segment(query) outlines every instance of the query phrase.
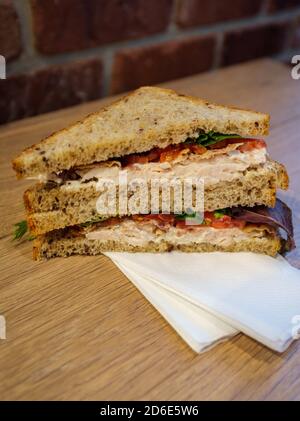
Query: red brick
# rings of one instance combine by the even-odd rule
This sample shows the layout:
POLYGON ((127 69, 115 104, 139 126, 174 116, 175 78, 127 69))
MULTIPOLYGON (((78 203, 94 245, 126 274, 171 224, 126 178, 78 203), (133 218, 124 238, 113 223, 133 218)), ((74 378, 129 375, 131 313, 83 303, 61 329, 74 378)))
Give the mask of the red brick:
POLYGON ((0 54, 4 56, 6 59, 8 61, 18 57, 22 50, 21 44, 20 27, 19 20, 11 0, 6 0, 0 4, 0 54))
POLYGON ((175 41, 168 42, 157 45, 120 51, 115 58, 113 67, 111 93, 117 93, 144 85, 151 85, 169 80, 183 77, 210 69, 213 61, 215 42, 215 38, 211 37, 205 37, 191 38, 187 40, 175 41))
POLYGON ((169 23, 173 0, 66 0, 31 0, 36 47, 41 53, 52 54, 78 50, 117 41, 139 38, 156 33, 164 31, 169 23))
POLYGON ((298 0, 268 0, 267 10, 272 13, 293 8, 294 7, 300 6, 300 1, 298 0))
POLYGON ((90 60, 57 66, 52 66, 32 73, 9 77, 7 80, 0 80, 0 123, 4 123, 10 121, 66 107, 101 97, 102 83, 102 64, 99 59, 90 60))
POLYGON ((292 39, 292 48, 296 48, 300 49, 300 18, 299 18, 296 24, 294 33, 292 39))
POLYGON ((179 6, 177 12, 177 24, 181 27, 190 27, 200 25, 206 25, 224 21, 240 19, 255 15, 259 12, 261 8, 262 0, 233 0, 229 1, 219 0, 180 0, 179 6))
POLYGON ((288 24, 270 24, 264 26, 248 28, 247 29, 231 31, 225 34, 223 51, 222 64, 227 65, 249 60, 277 53, 283 49, 288 29, 288 24))

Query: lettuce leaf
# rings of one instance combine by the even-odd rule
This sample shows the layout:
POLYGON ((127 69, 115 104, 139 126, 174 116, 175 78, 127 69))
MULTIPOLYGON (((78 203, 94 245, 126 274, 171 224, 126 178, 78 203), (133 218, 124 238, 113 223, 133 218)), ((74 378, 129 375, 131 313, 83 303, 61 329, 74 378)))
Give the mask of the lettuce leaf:
POLYGON ((207 132, 209 133, 201 133, 195 140, 195 142, 203 146, 208 146, 219 142, 226 139, 233 138, 243 138, 239 135, 235 134, 225 134, 219 133, 212 131, 207 132))
POLYGON ((23 220, 19 222, 15 224, 14 223, 14 227, 13 240, 19 240, 24 237, 25 234, 27 234, 27 238, 25 238, 29 241, 32 241, 35 237, 29 234, 29 230, 28 225, 26 220, 23 220))

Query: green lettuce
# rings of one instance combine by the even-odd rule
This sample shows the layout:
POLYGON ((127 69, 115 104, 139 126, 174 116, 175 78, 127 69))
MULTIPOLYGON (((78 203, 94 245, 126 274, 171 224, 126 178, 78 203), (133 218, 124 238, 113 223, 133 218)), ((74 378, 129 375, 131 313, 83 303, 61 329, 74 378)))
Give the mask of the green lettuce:
POLYGON ((26 239, 29 241, 32 241, 35 237, 29 234, 29 230, 28 225, 26 219, 14 224, 13 240, 19 240, 25 236, 26 233, 27 235, 26 239))
POLYGON ((241 138, 241 136, 236 134, 225 134, 219 133, 212 131, 207 132, 209 133, 201 133, 195 140, 196 143, 206 147, 207 146, 214 144, 229 138, 241 138))

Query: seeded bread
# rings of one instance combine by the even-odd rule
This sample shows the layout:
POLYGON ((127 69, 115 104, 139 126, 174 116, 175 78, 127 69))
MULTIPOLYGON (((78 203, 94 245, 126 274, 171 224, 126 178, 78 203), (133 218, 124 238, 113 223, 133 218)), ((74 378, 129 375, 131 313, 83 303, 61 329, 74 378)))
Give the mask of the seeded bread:
MULTIPOLYGON (((97 217, 96 205, 96 201, 100 193, 96 191, 95 182, 84 183, 73 191, 59 187, 48 190, 43 185, 38 185, 28 190, 24 194, 25 205, 28 213, 27 218, 31 232, 35 235, 39 235, 52 230, 66 227, 67 226, 80 224, 97 217)), ((276 188, 286 189, 288 186, 288 180, 286 172, 283 166, 273 161, 271 161, 261 167, 247 170, 242 177, 229 182, 225 181, 206 187, 204 194, 204 199, 205 210, 210 211, 222 208, 237 206, 247 206, 264 205, 270 207, 275 206, 276 188)), ((139 208, 137 208, 133 213, 140 213, 139 208)), ((151 203, 150 198, 150 185, 149 187, 149 199, 148 203, 151 203)), ((173 210, 171 201, 171 212, 173 210)))
POLYGON ((215 251, 232 252, 253 252, 266 254, 274 257, 281 250, 281 241, 279 235, 267 235, 261 238, 251 238, 237 242, 233 242, 228 245, 221 245, 217 246, 212 244, 191 242, 190 244, 176 245, 170 243, 163 240, 158 243, 151 242, 146 245, 139 246, 128 243, 125 239, 119 242, 114 241, 88 240, 84 236, 74 237, 69 237, 64 230, 59 230, 39 237, 34 241, 33 250, 33 256, 35 260, 46 259, 54 257, 67 257, 74 254, 85 255, 97 255, 107 251, 130 252, 163 252, 175 250, 179 250, 185 252, 211 252, 215 251))
POLYGON ((178 144, 195 135, 201 130, 207 132, 211 130, 228 134, 234 133, 244 136, 262 136, 268 134, 269 126, 269 115, 257 112, 219 105, 197 98, 181 95, 171 90, 152 87, 143 87, 71 126, 57 132, 21 153, 13 162, 13 166, 18 178, 29 177, 52 172, 57 172, 73 167, 92 163, 98 161, 104 161, 110 158, 123 156, 127 154, 147 151, 155 147, 165 147, 170 144, 178 144))

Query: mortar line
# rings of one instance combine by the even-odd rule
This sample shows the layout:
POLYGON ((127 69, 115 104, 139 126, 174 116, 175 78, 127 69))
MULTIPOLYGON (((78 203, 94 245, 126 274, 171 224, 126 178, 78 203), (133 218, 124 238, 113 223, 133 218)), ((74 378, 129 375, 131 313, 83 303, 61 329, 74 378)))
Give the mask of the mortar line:
MULTIPOLYGON (((217 36, 227 31, 241 30, 253 27, 254 25, 258 27, 264 24, 283 23, 290 19, 293 20, 300 16, 300 7, 290 11, 286 11, 273 15, 259 15, 241 20, 224 22, 216 24, 187 29, 177 28, 174 33, 173 30, 139 39, 131 40, 127 40, 83 50, 58 54, 51 56, 43 55, 36 51, 32 47, 31 51, 26 45, 25 51, 21 56, 19 60, 9 62, 7 66, 7 71, 8 75, 16 75, 33 70, 38 70, 46 66, 66 64, 71 62, 95 58, 104 58, 104 63, 105 73, 110 67, 114 54, 123 49, 127 50, 140 47, 147 47, 153 45, 158 45, 170 41, 186 40, 191 37, 215 35, 217 36)), ((28 31, 28 21, 25 26, 25 32, 32 42, 33 35, 32 31, 28 31)), ((20 0, 14 0, 18 6, 19 13, 21 11, 20 4, 20 0)))

